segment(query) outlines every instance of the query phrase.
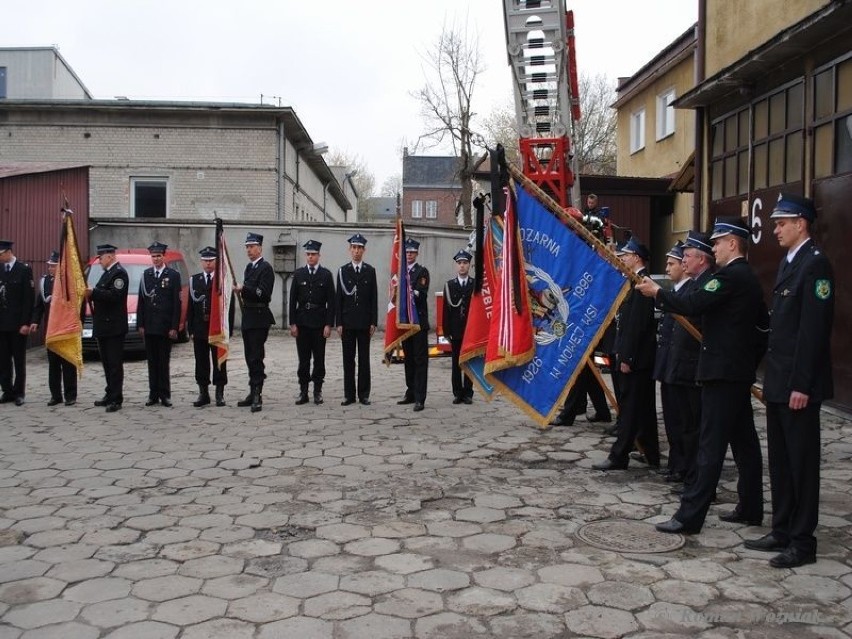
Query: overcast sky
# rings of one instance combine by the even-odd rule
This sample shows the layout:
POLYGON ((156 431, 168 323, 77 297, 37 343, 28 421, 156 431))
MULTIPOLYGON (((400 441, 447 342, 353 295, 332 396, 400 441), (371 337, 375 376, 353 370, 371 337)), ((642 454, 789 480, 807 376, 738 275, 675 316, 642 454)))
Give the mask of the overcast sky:
MULTIPOLYGON (((4 4, 0 26, 0 46, 57 46, 95 98, 113 98, 258 102, 262 93, 272 103, 293 107, 314 141, 362 158, 376 177, 377 190, 386 178, 401 171, 400 148, 405 141, 412 145, 423 130, 418 102, 410 95, 424 85, 423 57, 445 25, 465 24, 477 38, 487 68, 477 86, 473 109, 483 115, 513 99, 506 52, 501 0, 374 0, 365 3, 352 0, 243 0, 239 2, 215 0, 31 0, 4 4)), ((693 24, 697 17, 697 0, 567 0, 575 15, 579 73, 604 74, 613 79, 630 75, 693 24)))

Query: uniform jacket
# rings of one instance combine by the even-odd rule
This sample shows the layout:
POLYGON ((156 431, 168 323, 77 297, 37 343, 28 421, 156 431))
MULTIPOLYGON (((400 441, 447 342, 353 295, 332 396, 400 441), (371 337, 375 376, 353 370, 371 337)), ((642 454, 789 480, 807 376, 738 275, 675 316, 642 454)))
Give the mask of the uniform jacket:
POLYGON ((764 392, 766 401, 787 403, 791 392, 796 391, 809 395, 809 402, 820 402, 833 396, 833 384, 830 354, 830 338, 833 320, 835 289, 832 267, 825 255, 814 245, 813 240, 809 240, 798 251, 788 267, 783 269, 786 258, 782 261, 773 291, 769 341, 765 367, 764 392))
MULTIPOLYGON (((209 338, 209 325, 211 302, 212 297, 211 290, 214 284, 215 276, 208 287, 204 273, 198 273, 190 277, 189 288, 189 297, 186 323, 188 332, 195 338, 204 339, 209 338)), ((232 294, 229 310, 229 334, 233 334, 236 301, 232 294)))
POLYGON ((35 296, 35 287, 32 268, 27 264, 17 259, 9 272, 5 271, 5 264, 0 265, 0 331, 12 331, 17 332, 21 327, 30 323, 33 311, 35 296))
POLYGON ((444 288, 442 323, 444 336, 455 341, 463 338, 468 316, 470 302, 474 287, 474 281, 473 277, 468 277, 465 286, 461 285, 457 276, 447 281, 444 288))
MULTIPOLYGON (((652 370, 654 365, 656 344, 656 329, 654 315, 654 301, 643 296, 632 288, 619 310, 614 349, 618 363, 628 363, 632 370, 652 370)), ((648 273, 643 269, 637 273, 641 277, 648 273)))
MULTIPOLYGON (((692 336, 685 328, 675 321, 673 325, 671 339, 663 379, 667 384, 692 386, 696 385, 697 369, 701 343, 692 336)), ((697 288, 703 287, 712 277, 714 272, 712 268, 708 268, 696 278, 688 280, 676 294, 680 296, 685 296, 697 288)), ((702 329, 701 316, 692 316, 686 318, 700 333, 702 329)))
POLYGON ((421 330, 428 331, 430 327, 428 311, 428 293, 430 281, 429 271, 421 265, 415 262, 409 270, 410 285, 414 296, 414 303, 418 313, 419 322, 421 330))
POLYGON ((43 323, 46 330, 52 296, 54 277, 45 274, 41 279, 35 295, 35 302, 32 315, 31 323, 39 325, 43 323))
POLYGON ((167 335, 171 330, 178 331, 180 322, 181 308, 180 294, 182 285, 179 272, 165 265, 158 280, 156 277, 154 267, 149 268, 144 271, 140 284, 137 312, 138 327, 145 329, 146 334, 155 335, 167 335))
POLYGON ((311 328, 320 328, 334 325, 335 315, 334 305, 335 301, 335 293, 333 276, 328 268, 317 265, 314 275, 310 275, 309 268, 305 266, 295 270, 290 288, 288 317, 291 325, 303 326, 311 328))
POLYGON ((129 278, 127 272, 117 261, 113 266, 104 272, 93 289, 91 298, 93 309, 93 337, 108 337, 125 335, 128 331, 127 300, 129 278))
POLYGON ((655 381, 665 382, 665 372, 670 355, 672 335, 675 323, 673 314, 669 313, 664 313, 662 318, 657 324, 656 347, 655 359, 652 376, 655 381))
POLYGON ((275 282, 275 275, 271 264, 261 257, 254 266, 251 262, 246 266, 241 297, 243 301, 242 310, 242 329, 269 328, 274 322, 274 318, 269 306, 275 282))
POLYGON ((336 317, 335 322, 336 326, 351 329, 367 329, 378 324, 378 297, 376 271, 371 265, 361 262, 360 271, 357 275, 353 266, 350 262, 340 267, 337 276, 337 284, 335 309, 336 317))
POLYGON ((702 315, 702 342, 697 371, 697 381, 715 381, 754 382, 755 371, 765 351, 768 332, 768 315, 758 280, 744 258, 737 258, 720 269, 702 286, 695 288, 685 295, 676 295, 671 292, 659 292, 656 299, 659 308, 689 316, 702 315))

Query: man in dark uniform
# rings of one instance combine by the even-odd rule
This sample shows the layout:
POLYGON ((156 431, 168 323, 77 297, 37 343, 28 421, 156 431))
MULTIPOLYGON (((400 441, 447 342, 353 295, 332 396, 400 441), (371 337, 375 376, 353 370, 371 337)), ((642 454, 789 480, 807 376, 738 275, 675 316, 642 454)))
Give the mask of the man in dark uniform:
POLYGON ((110 244, 97 245, 97 252, 103 272, 94 288, 86 288, 86 298, 92 303, 93 327, 93 334, 97 341, 106 381, 105 393, 102 399, 94 402, 94 406, 106 406, 106 412, 114 412, 122 409, 123 399, 123 349, 125 337, 128 331, 127 299, 129 278, 127 272, 117 260, 115 255, 116 247, 110 244))
POLYGON ((787 252, 779 267, 773 294, 769 341, 763 386, 766 403, 768 449, 772 504, 772 532, 759 539, 746 541, 745 546, 750 549, 782 552, 770 560, 770 565, 777 568, 791 568, 815 562, 817 541, 814 534, 818 521, 820 477, 820 410, 822 401, 833 397, 833 384, 830 347, 834 308, 834 276, 830 262, 811 239, 811 226, 816 218, 816 209, 811 199, 792 195, 781 195, 770 218, 775 221, 774 233, 779 243, 787 252))
MULTIPOLYGON (((614 348, 616 356, 615 366, 619 367, 621 383, 621 394, 618 399, 620 412, 618 434, 607 459, 592 465, 593 469, 605 471, 628 468, 629 455, 635 443, 645 457, 646 462, 653 467, 658 467, 660 458, 657 428, 655 389, 651 374, 653 369, 656 343, 656 332, 653 301, 647 299, 634 289, 630 293, 620 308, 614 348)), ((641 277, 647 275, 646 265, 650 259, 649 249, 633 237, 619 249, 617 254, 625 265, 641 277)))
POLYGON ((416 412, 424 409, 427 390, 428 368, 428 332, 430 327, 428 313, 428 293, 430 278, 428 270, 417 262, 420 243, 408 237, 405 242, 405 248, 408 274, 415 307, 418 314, 420 330, 402 342, 404 357, 406 392, 404 398, 396 403, 401 405, 414 404, 413 410, 416 412))
POLYGON ((270 327, 275 321, 269 306, 275 282, 275 274, 273 268, 262 256, 263 235, 248 232, 245 244, 248 260, 245 270, 243 284, 234 288, 242 299, 242 320, 241 327, 244 346, 244 352, 249 374, 250 393, 236 404, 241 407, 250 406, 252 412, 262 411, 262 391, 265 378, 265 345, 270 327))
MULTIPOLYGON (((701 390, 696 380, 700 343, 679 322, 674 322, 664 378, 666 383, 672 387, 676 409, 679 416, 680 437, 682 451, 681 464, 674 466, 666 480, 675 482, 680 481, 690 484, 694 482, 701 411, 701 390)), ((703 287, 711 278, 715 270, 715 260, 709 235, 689 230, 683 249, 682 265, 687 279, 677 292, 681 296, 687 295, 697 288, 703 287)), ((701 316, 686 318, 701 332, 701 316)))
POLYGON ((14 243, 10 241, 0 240, 0 385, 2 392, 0 403, 14 402, 17 407, 25 404, 26 374, 26 349, 35 295, 33 272, 29 265, 17 259, 12 250, 14 243))
POLYGON ((325 346, 335 320, 334 309, 335 296, 333 277, 330 271, 319 264, 320 257, 321 241, 309 240, 303 246, 306 257, 306 265, 296 270, 290 288, 289 303, 290 333, 296 340, 298 359, 298 379, 300 387, 300 392, 295 404, 300 405, 308 403, 308 390, 310 382, 313 382, 313 402, 318 405, 323 403, 322 387, 325 375, 325 346), (313 371, 311 371, 311 360, 313 360, 313 371))
MULTIPOLYGON (((215 388, 215 398, 216 406, 225 406, 224 388, 227 384, 227 362, 218 363, 218 350, 216 346, 209 343, 210 314, 216 275, 217 249, 210 247, 206 247, 200 251, 202 272, 191 276, 189 284, 189 300, 187 316, 187 329, 193 342, 195 361, 195 378, 199 388, 199 394, 192 406, 201 407, 211 404, 209 389, 212 368, 212 381, 215 388)), ((230 335, 233 331, 235 305, 231 299, 228 324, 230 335)))
MULTIPOLYGON (((63 402, 67 407, 76 404, 77 392, 77 370, 74 365, 48 348, 47 352, 48 364, 48 383, 51 399, 47 402, 47 406, 54 406, 63 402)), ((30 332, 35 333, 38 329, 39 325, 44 324, 46 330, 48 323, 56 271, 60 256, 58 252, 54 250, 46 262, 48 273, 42 277, 37 291, 30 332)))
POLYGON ((170 358, 173 342, 177 340, 181 311, 181 274, 165 264, 165 252, 168 246, 159 242, 154 242, 148 248, 153 266, 144 271, 140 283, 137 311, 138 330, 144 339, 148 367, 149 387, 149 395, 145 405, 152 406, 160 402, 166 407, 171 407, 170 358))
POLYGON ((451 365, 451 382, 454 399, 453 404, 472 404, 473 390, 473 384, 470 378, 463 374, 459 365, 459 360, 463 338, 467 322, 470 302, 474 287, 474 279, 469 276, 470 263, 472 256, 467 251, 461 250, 453 258, 457 266, 457 276, 447 281, 444 288, 442 322, 444 336, 450 341, 452 358, 451 365))
POLYGON ((660 532, 692 534, 700 532, 717 487, 729 442, 739 471, 738 491, 739 501, 734 511, 725 516, 726 521, 759 525, 763 518, 762 461, 760 446, 754 424, 750 393, 756 369, 765 351, 768 318, 759 282, 745 259, 750 231, 741 217, 718 218, 711 236, 715 256, 720 268, 704 286, 682 296, 660 290, 659 286, 647 277, 636 289, 655 300, 660 309, 685 315, 702 315, 703 336, 697 378, 702 384, 702 411, 695 482, 685 489, 679 509, 671 519, 656 526, 660 532))
MULTIPOLYGON (((665 469, 661 470, 661 474, 673 481, 681 480, 681 469, 683 465, 682 427, 675 397, 676 391, 675 387, 666 381, 666 373, 671 357, 671 345, 675 321, 672 313, 664 313, 657 330, 657 347, 652 378, 660 383, 660 395, 663 412, 664 426, 669 446, 667 465, 665 469)), ((688 279, 683 269, 683 243, 679 240, 666 255, 665 272, 672 284, 674 292, 680 292, 688 279)))
POLYGON ((370 405, 371 379, 369 346, 371 338, 375 331, 378 319, 378 297, 376 271, 372 266, 364 262, 363 258, 367 241, 363 235, 357 233, 348 239, 352 261, 342 266, 338 270, 335 306, 337 331, 342 340, 344 389, 344 399, 340 404, 344 406, 356 403, 356 389, 359 402, 364 405, 370 405), (356 388, 355 364, 356 351, 358 363, 356 388))

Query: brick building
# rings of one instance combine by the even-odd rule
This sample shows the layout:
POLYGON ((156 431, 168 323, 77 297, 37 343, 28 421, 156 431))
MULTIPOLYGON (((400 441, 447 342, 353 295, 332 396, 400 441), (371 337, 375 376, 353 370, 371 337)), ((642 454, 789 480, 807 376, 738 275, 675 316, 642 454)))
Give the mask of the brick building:
POLYGON ((458 175, 459 159, 453 156, 421 156, 409 155, 405 148, 403 158, 403 170, 402 174, 403 192, 401 215, 404 221, 431 225, 458 226, 456 209, 462 192, 462 186, 458 175))

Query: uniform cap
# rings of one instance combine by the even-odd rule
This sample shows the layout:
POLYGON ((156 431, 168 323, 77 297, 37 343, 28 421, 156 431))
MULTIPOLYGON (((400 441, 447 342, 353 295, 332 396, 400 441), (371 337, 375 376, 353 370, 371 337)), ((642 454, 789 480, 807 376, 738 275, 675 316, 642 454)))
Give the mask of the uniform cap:
POLYGON ((348 239, 349 244, 353 246, 365 246, 367 242, 366 238, 360 233, 356 233, 348 239))
POLYGON ((49 265, 55 265, 59 263, 60 255, 58 251, 52 251, 51 254, 46 263, 49 265))
POLYGON ((683 248, 695 248, 709 255, 713 256, 712 245, 708 234, 690 230, 689 232, 683 248))
POLYGON ((263 245, 263 235, 249 232, 247 235, 245 242, 245 245, 263 245))
POLYGON ((811 223, 815 221, 816 217, 816 210, 814 202, 811 198, 807 198, 792 194, 787 194, 781 193, 769 219, 790 218, 797 218, 801 217, 811 223))
POLYGON ((100 256, 110 253, 115 253, 118 248, 111 244, 101 244, 96 246, 96 252, 99 257, 100 256))
POLYGON ((160 242, 153 242, 148 248, 149 253, 153 254, 157 253, 164 254, 168 246, 160 242))
POLYGON ((214 247, 208 246, 202 249, 199 254, 202 259, 216 259, 218 255, 217 251, 214 247))
POLYGON ((710 239, 713 240, 732 234, 742 238, 748 238, 750 234, 750 229, 742 218, 738 217, 719 217, 716 220, 710 239))
POLYGON ((417 241, 411 238, 407 238, 405 241, 405 251, 407 252, 411 251, 412 252, 419 252, 420 242, 417 241))
POLYGON ((0 240, 0 251, 3 251, 10 250, 14 244, 14 242, 13 241, 5 240, 0 240))
POLYGON ((666 253, 666 257, 670 257, 680 261, 684 260, 683 259, 683 252, 684 244, 682 241, 678 240, 676 244, 666 253))
POLYGON ((473 256, 468 252, 464 250, 459 250, 453 258, 455 262, 465 261, 470 262, 473 256))
POLYGON ((636 240, 635 236, 633 236, 623 245, 617 250, 617 255, 630 254, 635 254, 646 262, 650 260, 650 252, 647 247, 636 240))
POLYGON ((320 251, 322 244, 321 242, 314 240, 308 240, 302 245, 306 253, 316 253, 320 251))

